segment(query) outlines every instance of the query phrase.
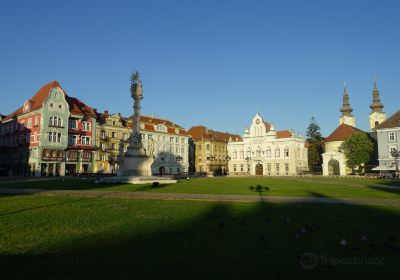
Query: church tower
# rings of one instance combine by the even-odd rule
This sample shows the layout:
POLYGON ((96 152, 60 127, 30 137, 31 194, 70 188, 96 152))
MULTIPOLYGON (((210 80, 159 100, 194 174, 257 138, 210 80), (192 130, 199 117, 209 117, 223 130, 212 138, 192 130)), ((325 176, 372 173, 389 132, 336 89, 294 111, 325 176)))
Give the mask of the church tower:
POLYGON ((344 87, 343 98, 343 102, 342 107, 339 111, 343 114, 342 115, 339 119, 339 125, 343 124, 342 123, 355 127, 355 122, 356 122, 355 118, 352 114, 353 109, 350 106, 349 100, 349 96, 347 91, 347 87, 345 83, 344 87))
POLYGON ((380 101, 379 94, 379 90, 378 90, 376 81, 374 81, 374 87, 372 92, 373 100, 372 104, 370 106, 371 110, 372 110, 370 114, 369 113, 369 118, 370 130, 374 129, 377 126, 386 120, 386 113, 382 111, 382 110, 384 106, 383 105, 380 101))

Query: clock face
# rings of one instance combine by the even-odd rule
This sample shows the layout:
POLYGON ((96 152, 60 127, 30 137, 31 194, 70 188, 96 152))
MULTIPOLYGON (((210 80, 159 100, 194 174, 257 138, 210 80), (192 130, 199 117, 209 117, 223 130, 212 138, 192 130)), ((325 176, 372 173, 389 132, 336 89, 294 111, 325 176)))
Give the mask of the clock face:
POLYGON ((258 118, 256 121, 256 124, 259 124, 260 122, 260 120, 258 118))

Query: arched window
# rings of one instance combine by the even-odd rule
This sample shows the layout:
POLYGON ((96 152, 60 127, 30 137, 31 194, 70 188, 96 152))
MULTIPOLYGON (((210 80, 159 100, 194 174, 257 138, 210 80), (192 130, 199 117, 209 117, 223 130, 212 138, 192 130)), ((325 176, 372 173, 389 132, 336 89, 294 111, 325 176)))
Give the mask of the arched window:
POLYGON ((276 158, 280 157, 280 149, 281 148, 277 147, 275 149, 275 156, 276 158))
POLYGON ((257 146, 256 151, 256 156, 259 157, 261 156, 261 150, 260 146, 257 146))
POLYGON ((284 157, 289 157, 289 147, 285 147, 284 150, 284 157))
POLYGON ((51 117, 49 119, 49 126, 53 126, 54 124, 54 119, 55 118, 51 117))
POLYGON ((269 145, 266 150, 266 157, 269 158, 271 157, 271 148, 269 145))
POLYGON ((82 127, 83 131, 89 131, 91 130, 91 126, 90 122, 87 122, 86 121, 82 122, 83 129, 82 127))
POLYGON ((233 159, 237 159, 237 152, 235 149, 233 152, 233 159))
POLYGON ((239 152, 239 159, 243 159, 244 157, 244 151, 241 149, 239 152))

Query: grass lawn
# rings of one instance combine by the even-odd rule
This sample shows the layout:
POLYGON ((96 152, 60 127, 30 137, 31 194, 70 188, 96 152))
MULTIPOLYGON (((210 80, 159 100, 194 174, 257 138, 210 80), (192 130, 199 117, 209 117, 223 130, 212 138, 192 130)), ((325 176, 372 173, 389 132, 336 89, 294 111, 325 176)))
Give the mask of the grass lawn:
POLYGON ((297 204, 227 203, 182 201, 146 201, 110 198, 85 198, 54 196, 23 195, 0 197, 0 279, 190 279, 340 279, 399 279, 398 269, 400 265, 400 207, 370 207, 343 205, 297 204), (342 238, 346 238, 347 244, 344 248, 339 243, 342 238), (362 235, 368 238, 362 241, 362 235))
POLYGON ((328 197, 337 198, 352 198, 356 197, 373 198, 381 198, 400 199, 400 181, 358 178, 337 178, 315 177, 305 178, 293 177, 267 178, 245 177, 216 177, 214 178, 199 178, 188 180, 180 180, 177 184, 165 185, 154 188, 150 185, 110 184, 95 184, 94 180, 72 179, 61 180, 14 183, 4 182, 0 183, 0 188, 21 188, 89 190, 151 192, 189 193, 208 194, 259 195, 256 190, 257 186, 262 186, 263 194, 274 196, 328 197))

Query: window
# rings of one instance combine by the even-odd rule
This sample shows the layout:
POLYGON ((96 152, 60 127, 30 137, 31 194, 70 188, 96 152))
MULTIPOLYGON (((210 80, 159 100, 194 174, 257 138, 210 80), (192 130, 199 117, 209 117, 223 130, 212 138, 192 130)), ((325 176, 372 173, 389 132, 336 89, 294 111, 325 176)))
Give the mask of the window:
POLYGON ((27 123, 27 127, 30 128, 32 128, 32 118, 29 118, 27 123))
POLYGON ((106 132, 103 130, 101 130, 101 139, 105 139, 106 137, 106 132))
POLYGON ((60 105, 58 106, 61 111, 63 108, 63 107, 64 106, 60 105))
POLYGON ((52 103, 50 103, 49 107, 52 108, 54 107, 54 104, 52 103))
POLYGON ((112 143, 112 150, 117 150, 117 146, 116 143, 112 143))
POLYGON ((69 128, 72 129, 76 129, 77 125, 76 124, 76 120, 69 120, 69 128))
POLYGON ((389 142, 393 142, 396 141, 396 137, 395 132, 389 132, 388 134, 389 138, 389 142))
POLYGON ((233 159, 237 159, 237 152, 235 149, 233 152, 233 159))
POLYGON ((101 143, 100 146, 101 150, 103 150, 104 151, 106 147, 105 144, 106 143, 101 143))
POLYGON ((152 140, 153 139, 153 135, 152 134, 148 134, 148 140, 152 140))
POLYGON ((296 157, 299 158, 301 154, 300 148, 297 148, 296 153, 296 157))
POLYGON ((34 126, 38 126, 38 116, 35 116, 34 126))
POLYGON ((279 173, 280 169, 279 171, 280 168, 279 163, 277 163, 275 164, 276 174, 280 174, 279 173))
POLYGON ((233 165, 233 171, 236 172, 237 170, 237 166, 235 165, 233 165))
POLYGON ((267 165, 267 171, 270 172, 271 172, 271 165, 269 162, 267 165))
POLYGON ((82 145, 90 145, 90 137, 88 136, 83 136, 81 137, 82 145))
POLYGON ((268 146, 266 152, 266 157, 269 158, 271 157, 271 148, 272 147, 268 146))
POLYGON ((126 140, 124 141, 128 140, 128 136, 127 133, 123 133, 123 140, 126 140))
POLYGON ((276 159, 278 157, 280 157, 280 148, 278 147, 276 148, 275 149, 275 155, 276 159))
POLYGON ((85 131, 89 131, 91 130, 91 126, 90 122, 88 122, 84 121, 83 123, 82 121, 82 130, 85 131))
POLYGON ((206 144, 206 150, 210 150, 210 144, 206 144))
POLYGON ((242 159, 244 158, 244 151, 242 150, 240 150, 239 154, 239 158, 242 159))
POLYGON ((170 142, 173 142, 174 138, 175 137, 170 137, 170 142))
POLYGON ((285 147, 284 150, 284 157, 289 157, 289 147, 285 147))
POLYGON ((61 133, 53 132, 48 132, 48 141, 52 143, 58 143, 56 142, 60 143, 61 141, 62 135, 61 133))
POLYGON ((246 157, 250 158, 251 156, 251 152, 250 147, 246 152, 246 157))
POLYGON ((256 152, 256 156, 259 157, 261 156, 261 150, 260 146, 257 146, 256 152))
MULTIPOLYGON (((116 138, 116 134, 117 136, 116 132, 112 132, 112 138, 116 138)), ((142 135, 142 137, 143 137, 143 136, 142 135)))
POLYGON ((243 172, 244 170, 244 165, 240 165, 240 171, 243 172))
POLYGON ((289 172, 289 164, 287 163, 285 163, 285 170, 287 176, 289 172))

